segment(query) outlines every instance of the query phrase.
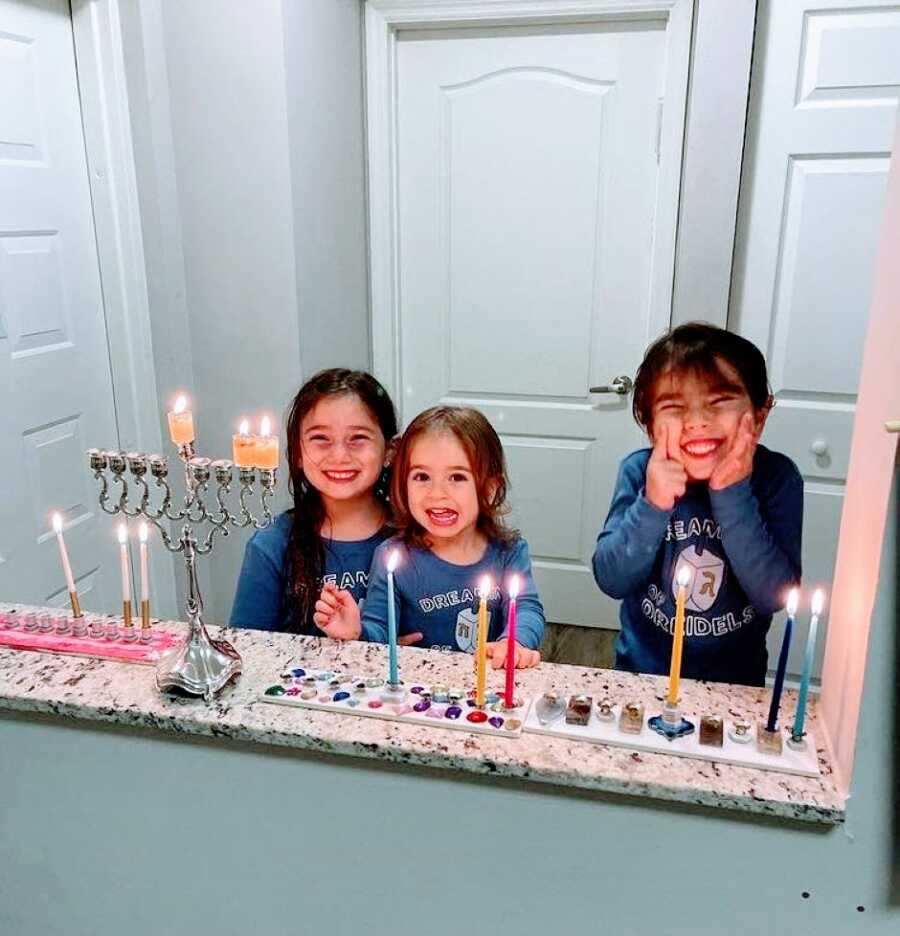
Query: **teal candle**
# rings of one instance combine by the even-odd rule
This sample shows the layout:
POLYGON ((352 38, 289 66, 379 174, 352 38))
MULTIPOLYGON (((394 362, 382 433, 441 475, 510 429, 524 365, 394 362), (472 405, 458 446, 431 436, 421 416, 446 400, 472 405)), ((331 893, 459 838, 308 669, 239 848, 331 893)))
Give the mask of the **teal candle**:
POLYGON ((798 602, 798 589, 794 588, 790 592, 787 603, 787 612, 788 616, 786 621, 781 649, 778 662, 766 728, 770 732, 774 732, 777 727, 777 722, 791 638, 798 602))
POLYGON ((399 555, 397 550, 393 550, 388 558, 387 569, 388 615, 389 659, 389 677, 388 682, 392 685, 397 685, 399 681, 397 650, 398 636, 395 604, 394 581, 394 571, 396 567, 399 555))
POLYGON ((811 605, 811 616, 805 654, 796 714, 792 730, 792 739, 799 742, 803 736, 808 693, 817 635, 818 619, 824 604, 824 594, 820 589, 814 593, 811 605))

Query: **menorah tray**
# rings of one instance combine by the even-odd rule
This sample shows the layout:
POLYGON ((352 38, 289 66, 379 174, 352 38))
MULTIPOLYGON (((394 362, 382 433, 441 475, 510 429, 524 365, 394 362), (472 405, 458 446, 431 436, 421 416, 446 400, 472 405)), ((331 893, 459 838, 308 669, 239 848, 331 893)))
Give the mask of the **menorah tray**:
POLYGON ((115 639, 48 632, 27 630, 21 626, 10 628, 0 621, 0 648, 77 655, 138 664, 155 665, 164 652, 184 639, 182 635, 154 627, 149 641, 134 640, 127 641, 121 636, 115 639))
POLYGON ((512 738, 519 737, 529 708, 530 700, 521 703, 514 709, 506 709, 498 692, 490 690, 486 695, 487 704, 482 708, 475 706, 474 691, 466 692, 443 686, 430 686, 424 683, 407 682, 396 698, 385 698, 386 688, 383 679, 362 675, 353 676, 304 666, 299 664, 282 672, 281 681, 268 687, 259 698, 264 702, 330 712, 346 716, 376 718, 429 728, 459 730, 497 737, 512 738))
POLYGON ((619 707, 614 707, 612 720, 601 720, 593 710, 586 725, 568 724, 562 716, 549 723, 541 723, 539 708, 532 706, 525 719, 524 729, 526 733, 543 735, 596 744, 619 746, 638 751, 652 752, 813 777, 820 775, 815 739, 810 733, 805 736, 804 750, 793 750, 785 741, 781 754, 764 753, 758 750, 756 740, 757 725, 750 726, 746 743, 739 743, 732 739, 728 730, 730 723, 724 720, 721 745, 700 744, 700 717, 689 713, 683 716, 695 725, 695 730, 690 734, 670 740, 652 729, 646 716, 642 716, 640 732, 628 733, 619 727, 619 707))

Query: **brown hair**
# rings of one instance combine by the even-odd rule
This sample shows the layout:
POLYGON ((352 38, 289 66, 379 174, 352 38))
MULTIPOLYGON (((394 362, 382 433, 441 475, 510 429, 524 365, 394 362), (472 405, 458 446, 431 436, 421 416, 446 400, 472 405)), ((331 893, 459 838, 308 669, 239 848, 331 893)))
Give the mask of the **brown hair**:
MULTIPOLYGON (((396 434, 397 424, 393 403, 384 387, 369 373, 341 368, 334 368, 318 372, 301 387, 293 401, 286 424, 287 460, 290 476, 289 489, 292 493, 294 505, 286 554, 287 568, 284 604, 291 609, 289 631, 321 635, 312 622, 312 613, 320 590, 325 563, 324 549, 319 530, 325 519, 325 508, 319 491, 308 482, 301 464, 301 422, 323 398, 345 395, 356 396, 368 410, 379 427, 387 445, 396 434)), ((383 469, 373 492, 388 512, 389 469, 383 469)))
POLYGON ((772 401, 764 356, 754 344, 740 335, 703 322, 691 322, 679 326, 662 336, 649 347, 637 372, 633 390, 632 409, 635 420, 646 430, 650 429, 656 382, 667 373, 683 374, 688 373, 703 377, 733 391, 746 392, 756 410, 771 408, 772 401), (738 386, 724 374, 719 361, 724 361, 736 371, 741 382, 738 386))
POLYGON ((509 485, 504 452, 499 436, 484 415, 474 408, 451 406, 437 406, 422 412, 409 425, 401 438, 393 464, 391 491, 391 499, 395 517, 394 522, 404 542, 428 549, 425 531, 412 515, 409 506, 407 486, 412 446, 419 437, 426 434, 451 434, 460 442, 471 466, 477 493, 479 512, 476 527, 491 541, 510 544, 519 534, 505 526, 503 518, 509 511, 506 501, 509 485))

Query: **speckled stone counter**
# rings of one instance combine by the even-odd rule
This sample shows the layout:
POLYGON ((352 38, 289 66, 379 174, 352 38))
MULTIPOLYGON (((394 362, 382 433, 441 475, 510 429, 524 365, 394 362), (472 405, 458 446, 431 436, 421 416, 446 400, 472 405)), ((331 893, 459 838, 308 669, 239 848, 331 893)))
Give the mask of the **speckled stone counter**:
MULTIPOLYGON (((567 787, 826 824, 841 823, 844 817, 845 802, 834 784, 826 750, 819 748, 820 777, 814 779, 712 762, 525 734, 518 738, 498 738, 262 703, 258 697, 290 663, 306 662, 314 667, 377 676, 386 671, 385 646, 222 628, 210 628, 212 636, 224 635, 242 654, 245 672, 210 705, 201 700, 164 697, 156 690, 152 667, 0 648, 0 709, 107 723, 171 733, 190 734, 385 761, 485 776, 495 776, 567 787)), ((584 691, 622 701, 643 701, 649 712, 659 708, 666 679, 546 663, 517 675, 521 694, 536 695, 551 686, 565 692, 584 691)), ((757 720, 765 716, 769 699, 765 690, 682 681, 682 703, 684 710, 757 720)), ((401 647, 400 667, 407 680, 455 685, 471 684, 471 656, 401 647)), ((488 686, 502 689, 503 671, 489 673, 488 686)), ((815 704, 810 710, 809 727, 818 737, 815 704)), ((788 691, 783 704, 792 711, 796 699, 788 691)), ((185 631, 186 624, 167 623, 166 628, 185 631)))

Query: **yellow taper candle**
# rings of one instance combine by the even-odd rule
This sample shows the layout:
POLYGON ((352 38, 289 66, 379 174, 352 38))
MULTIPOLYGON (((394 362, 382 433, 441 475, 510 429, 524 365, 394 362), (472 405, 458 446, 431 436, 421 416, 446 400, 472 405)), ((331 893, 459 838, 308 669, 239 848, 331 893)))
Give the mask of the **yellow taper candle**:
POLYGON ((193 415, 187 404, 187 398, 183 395, 179 395, 172 410, 167 413, 170 436, 173 443, 177 445, 192 443, 195 438, 193 415))
POLYGON ((676 613, 675 617, 672 652, 667 703, 673 706, 677 705, 678 698, 683 646, 686 593, 686 589, 691 577, 690 567, 683 565, 676 575, 677 588, 676 599, 676 613))
POLYGON ((487 602, 492 585, 490 577, 484 576, 480 583, 480 598, 477 622, 476 667, 476 705, 482 708, 485 704, 486 664, 486 651, 488 624, 487 611, 487 602))

